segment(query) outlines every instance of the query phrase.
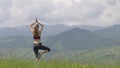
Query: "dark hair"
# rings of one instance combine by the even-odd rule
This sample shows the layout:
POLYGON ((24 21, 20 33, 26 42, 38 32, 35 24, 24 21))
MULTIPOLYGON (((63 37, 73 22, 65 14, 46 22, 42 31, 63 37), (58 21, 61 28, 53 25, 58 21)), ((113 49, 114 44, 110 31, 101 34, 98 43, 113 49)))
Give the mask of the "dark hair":
POLYGON ((34 36, 38 36, 39 34, 38 29, 39 31, 39 25, 37 23, 34 28, 34 36))

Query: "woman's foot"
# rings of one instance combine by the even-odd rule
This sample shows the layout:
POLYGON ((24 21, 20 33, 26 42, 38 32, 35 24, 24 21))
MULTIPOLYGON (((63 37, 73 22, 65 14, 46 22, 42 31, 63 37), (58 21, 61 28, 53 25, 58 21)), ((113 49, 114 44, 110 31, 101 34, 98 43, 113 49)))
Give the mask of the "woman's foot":
POLYGON ((38 61, 40 59, 36 58, 35 57, 35 61, 38 61))

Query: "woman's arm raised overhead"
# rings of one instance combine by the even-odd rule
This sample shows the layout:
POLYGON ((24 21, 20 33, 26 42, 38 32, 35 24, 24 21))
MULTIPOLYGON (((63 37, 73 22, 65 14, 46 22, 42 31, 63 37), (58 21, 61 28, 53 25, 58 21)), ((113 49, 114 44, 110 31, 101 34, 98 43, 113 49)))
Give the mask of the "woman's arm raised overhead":
POLYGON ((34 28, 33 30, 32 26, 37 22, 35 22, 31 24, 30 27, 31 32, 33 33, 34 28))
POLYGON ((31 27, 37 22, 35 22, 31 24, 30 27, 31 27))

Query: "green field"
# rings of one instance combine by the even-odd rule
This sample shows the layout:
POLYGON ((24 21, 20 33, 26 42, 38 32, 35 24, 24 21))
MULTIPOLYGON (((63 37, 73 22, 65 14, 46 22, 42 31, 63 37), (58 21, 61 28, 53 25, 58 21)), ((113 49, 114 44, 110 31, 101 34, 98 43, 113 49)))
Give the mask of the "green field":
POLYGON ((41 60, 41 61, 27 60, 13 60, 15 59, 10 60, 4 59, 6 60, 1 59, 3 60, 0 60, 0 68, 120 68, 120 64, 114 63, 107 63, 103 64, 89 63, 82 63, 70 62, 68 61, 69 62, 61 61, 52 61, 48 60, 50 61, 45 61, 41 60))

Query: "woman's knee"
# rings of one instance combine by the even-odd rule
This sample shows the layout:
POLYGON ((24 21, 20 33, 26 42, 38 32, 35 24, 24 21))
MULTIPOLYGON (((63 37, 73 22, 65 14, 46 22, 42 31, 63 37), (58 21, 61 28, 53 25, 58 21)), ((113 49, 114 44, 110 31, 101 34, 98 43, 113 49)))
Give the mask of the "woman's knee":
POLYGON ((50 48, 47 49, 49 53, 51 50, 50 48))

